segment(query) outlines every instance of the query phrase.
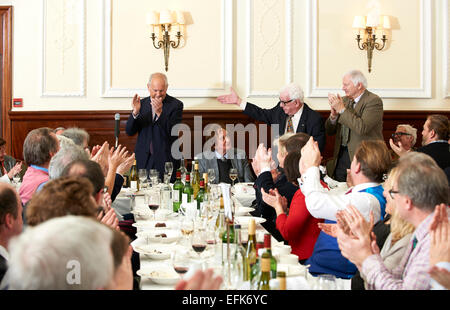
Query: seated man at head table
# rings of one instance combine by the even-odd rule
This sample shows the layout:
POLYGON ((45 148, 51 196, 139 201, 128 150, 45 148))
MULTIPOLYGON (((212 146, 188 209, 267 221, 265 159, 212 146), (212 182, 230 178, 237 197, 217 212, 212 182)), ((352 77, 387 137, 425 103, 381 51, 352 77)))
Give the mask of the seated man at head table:
POLYGON ((6 142, 4 139, 0 138, 0 181, 6 182, 10 184, 13 179, 13 177, 21 173, 22 168, 22 164, 21 162, 17 162, 13 157, 6 155, 6 142))
MULTIPOLYGON (((345 193, 339 190, 325 190, 320 181, 319 165, 321 161, 321 155, 316 143, 312 139, 303 147, 299 167, 301 174, 300 187, 305 197, 306 207, 313 217, 325 219, 325 224, 336 223, 336 212, 345 209, 348 204, 353 204, 367 220, 372 211, 376 223, 385 217, 385 205, 386 201, 383 195, 383 188, 380 184, 383 180, 384 175, 388 170, 391 164, 391 159, 388 149, 383 141, 371 140, 363 141, 356 150, 351 166, 350 171, 353 187, 345 193)), ((325 274, 332 274, 339 278, 348 279, 352 278, 357 269, 355 265, 342 256, 335 237, 328 235, 322 231, 317 239, 312 256, 304 263, 310 266, 309 272, 314 275, 325 274)))
MULTIPOLYGON (((132 104, 132 112, 126 124, 126 132, 129 137, 138 134, 135 150, 136 160, 138 169, 154 169, 158 170, 160 179, 163 180, 165 169, 165 162, 172 161, 174 172, 178 168, 180 163, 172 157, 172 145, 178 137, 172 135, 172 129, 182 121, 183 103, 179 100, 167 94, 168 84, 166 75, 159 73, 154 73, 150 77, 147 87, 151 96, 142 99, 136 94, 133 99, 132 104)), ((177 174, 173 173, 170 182, 174 182, 177 174)))
POLYGON ((200 174, 207 173, 209 169, 213 169, 215 176, 214 180, 211 180, 213 184, 224 183, 231 184, 230 171, 233 168, 237 170, 237 177, 234 183, 243 182, 254 182, 254 177, 250 165, 246 156, 245 151, 238 149, 232 147, 228 133, 224 125, 216 125, 214 132, 214 151, 210 151, 208 150, 200 154, 196 155, 194 159, 198 161, 200 174))

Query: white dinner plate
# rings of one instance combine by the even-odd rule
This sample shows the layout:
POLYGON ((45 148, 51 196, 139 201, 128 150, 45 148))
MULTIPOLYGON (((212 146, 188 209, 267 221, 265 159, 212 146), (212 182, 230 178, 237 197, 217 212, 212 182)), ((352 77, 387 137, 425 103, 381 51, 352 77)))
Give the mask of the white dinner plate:
POLYGON ((136 252, 137 252, 144 255, 145 256, 155 260, 162 260, 170 258, 171 254, 175 249, 176 248, 170 245, 160 244, 156 244, 158 245, 146 245, 136 246, 136 252))
POLYGON ((136 272, 140 277, 151 279, 154 283, 158 284, 167 285, 171 285, 175 284, 180 280, 180 276, 172 269, 162 266, 150 266, 152 267, 142 268, 136 272))
POLYGON ((158 229, 156 230, 144 231, 136 233, 136 236, 147 241, 147 243, 171 243, 176 241, 181 238, 181 232, 178 230, 168 230, 158 229), (165 234, 165 237, 161 235, 165 234))
POLYGON ((171 229, 178 228, 178 223, 175 221, 157 221, 152 220, 150 221, 140 221, 132 224, 132 226, 137 227, 135 228, 150 229, 158 229, 156 230, 165 229, 171 229), (161 225, 164 224, 163 226, 161 225))
POLYGON ((235 222, 236 222, 241 225, 242 228, 247 227, 249 227, 248 226, 250 219, 254 219, 256 225, 259 224, 266 222, 266 219, 264 218, 248 216, 238 216, 236 217, 235 218, 235 222))
POLYGON ((254 208, 249 207, 245 207, 239 206, 241 207, 236 208, 235 213, 238 216, 242 216, 247 214, 255 210, 254 208))

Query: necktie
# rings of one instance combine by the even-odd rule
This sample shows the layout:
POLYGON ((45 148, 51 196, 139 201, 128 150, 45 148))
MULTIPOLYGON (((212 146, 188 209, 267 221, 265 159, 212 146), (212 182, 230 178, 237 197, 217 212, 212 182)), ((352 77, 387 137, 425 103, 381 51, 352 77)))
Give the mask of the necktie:
MULTIPOLYGON (((153 154, 153 138, 152 141, 150 143, 150 153, 153 154)), ((157 119, 157 115, 155 112, 155 115, 153 119, 153 123, 155 123, 157 119)))
POLYGON ((286 131, 288 133, 294 133, 292 118, 292 116, 288 116, 287 126, 286 131))
MULTIPOLYGON (((350 130, 347 126, 343 125, 342 124, 341 131, 341 145, 343 146, 347 146, 348 140, 349 142, 350 130)), ((346 108, 347 109, 350 111, 353 111, 354 100, 350 100, 346 108)))
POLYGON ((415 236, 413 239, 413 243, 412 248, 414 250, 418 242, 418 240, 415 236))

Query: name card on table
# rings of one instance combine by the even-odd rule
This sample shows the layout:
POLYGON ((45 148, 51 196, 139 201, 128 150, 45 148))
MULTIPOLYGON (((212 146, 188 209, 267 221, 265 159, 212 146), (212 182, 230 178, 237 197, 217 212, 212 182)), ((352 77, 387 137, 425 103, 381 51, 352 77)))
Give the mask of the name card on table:
POLYGON ((218 184, 221 186, 222 194, 224 202, 224 212, 225 218, 228 218, 231 222, 233 219, 233 214, 231 197, 230 192, 231 194, 231 185, 229 184, 223 183, 218 184))

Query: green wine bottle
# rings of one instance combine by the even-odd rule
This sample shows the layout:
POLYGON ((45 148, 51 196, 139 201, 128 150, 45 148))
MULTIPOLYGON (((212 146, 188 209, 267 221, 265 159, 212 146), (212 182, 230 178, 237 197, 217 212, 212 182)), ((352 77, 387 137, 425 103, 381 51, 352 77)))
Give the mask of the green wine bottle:
POLYGON ((172 196, 173 202, 173 211, 177 213, 179 209, 182 201, 182 195, 184 187, 184 186, 181 180, 181 169, 178 169, 176 173, 176 180, 173 186, 173 192, 172 196))
POLYGON ((262 254, 261 261, 261 273, 257 288, 259 290, 270 290, 270 286, 269 284, 271 276, 270 275, 270 255, 267 251, 262 254))

